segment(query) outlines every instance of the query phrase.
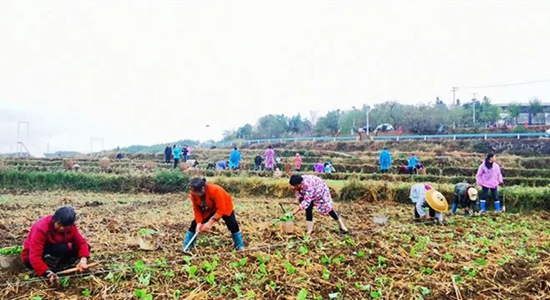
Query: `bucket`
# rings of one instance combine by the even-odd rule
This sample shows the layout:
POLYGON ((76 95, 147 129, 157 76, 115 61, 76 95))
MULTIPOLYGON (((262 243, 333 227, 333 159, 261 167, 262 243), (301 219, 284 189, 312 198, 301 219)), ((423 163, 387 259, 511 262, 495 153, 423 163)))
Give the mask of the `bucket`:
POLYGON ((154 233, 142 234, 138 233, 138 243, 140 248, 144 250, 155 250, 159 248, 160 244, 160 234, 156 233, 154 233))
POLYGON ((281 222, 281 228, 284 233, 293 233, 294 231, 294 225, 293 221, 284 221, 286 222, 281 222))
POLYGON ((385 225, 387 223, 388 217, 386 216, 374 216, 373 220, 376 225, 385 225))
POLYGON ((2 269, 6 269, 15 270, 20 269, 22 266, 19 255, 0 255, 0 266, 2 269))

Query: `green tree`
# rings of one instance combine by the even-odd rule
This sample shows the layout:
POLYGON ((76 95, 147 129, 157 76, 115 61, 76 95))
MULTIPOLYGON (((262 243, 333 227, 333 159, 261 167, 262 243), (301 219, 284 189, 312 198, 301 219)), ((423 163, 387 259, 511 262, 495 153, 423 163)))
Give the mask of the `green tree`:
POLYGON ((535 115, 539 113, 543 112, 542 105, 540 100, 536 98, 535 98, 529 101, 529 121, 528 119, 529 125, 532 125, 532 120, 535 115))
POLYGON ((310 121, 302 119, 300 114, 294 116, 289 119, 288 125, 288 129, 289 133, 296 135, 306 134, 307 133, 311 132, 312 126, 310 121))
POLYGON ((514 124, 517 124, 517 118, 520 114, 522 110, 522 108, 520 104, 516 103, 513 103, 509 105, 507 109, 508 115, 512 121, 513 120, 514 120, 514 124))
POLYGON ((253 137, 253 133, 254 131, 252 125, 251 125, 247 123, 248 124, 246 124, 238 129, 237 129, 236 133, 236 137, 242 139, 251 138, 253 137))
POLYGON ((326 115, 320 118, 314 128, 314 133, 318 135, 334 135, 339 133, 339 120, 342 114, 341 110, 332 110, 334 111, 329 111, 326 115))
POLYGON ((288 132, 289 124, 289 119, 284 115, 274 115, 270 114, 262 117, 258 120, 257 133, 259 138, 275 138, 284 136, 288 132))
POLYGON ((481 104, 481 113, 479 117, 479 121, 488 125, 492 124, 499 120, 500 118, 501 109, 498 106, 491 104, 491 100, 487 97, 485 96, 481 104))

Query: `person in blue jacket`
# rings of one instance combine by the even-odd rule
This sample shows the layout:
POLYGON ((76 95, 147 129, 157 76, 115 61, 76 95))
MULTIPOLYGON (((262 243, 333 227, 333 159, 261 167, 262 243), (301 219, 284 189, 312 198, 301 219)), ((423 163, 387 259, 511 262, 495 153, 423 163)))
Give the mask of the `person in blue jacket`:
POLYGON ((178 166, 181 152, 182 148, 180 146, 174 145, 173 149, 174 165, 174 169, 178 166))
POLYGON ((390 152, 386 149, 388 148, 384 147, 380 154, 379 160, 381 173, 386 173, 390 170, 389 169, 392 162, 392 158, 390 152))
POLYGON ((237 147, 233 147, 235 148, 231 151, 229 159, 229 168, 232 170, 238 170, 241 158, 240 152, 238 151, 237 147))
POLYGON ((410 174, 416 173, 416 169, 415 167, 419 162, 419 160, 413 153, 410 158, 408 160, 408 169, 410 174))

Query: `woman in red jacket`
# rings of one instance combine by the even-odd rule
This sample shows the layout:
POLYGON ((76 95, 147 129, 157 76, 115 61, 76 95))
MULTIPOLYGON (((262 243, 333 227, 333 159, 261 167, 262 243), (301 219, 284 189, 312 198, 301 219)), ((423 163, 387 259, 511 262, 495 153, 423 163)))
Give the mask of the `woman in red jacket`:
POLYGON ((189 243, 193 243, 192 238, 197 230, 201 232, 209 231, 212 227, 219 219, 223 219, 232 236, 236 250, 240 251, 244 250, 244 243, 235 214, 231 196, 220 186, 212 183, 206 183, 206 179, 194 178, 189 182, 191 203, 194 213, 194 219, 191 223, 190 227, 185 236, 183 248, 185 248, 189 243))
POLYGON ((45 217, 39 220, 31 227, 29 235, 24 243, 21 258, 24 264, 35 271, 38 276, 47 276, 52 282, 55 278, 55 272, 59 271, 72 265, 79 259, 77 266, 78 270, 82 272, 87 269, 87 260, 91 254, 87 240, 80 233, 75 225, 76 213, 73 207, 65 206, 57 209, 54 214, 45 217))

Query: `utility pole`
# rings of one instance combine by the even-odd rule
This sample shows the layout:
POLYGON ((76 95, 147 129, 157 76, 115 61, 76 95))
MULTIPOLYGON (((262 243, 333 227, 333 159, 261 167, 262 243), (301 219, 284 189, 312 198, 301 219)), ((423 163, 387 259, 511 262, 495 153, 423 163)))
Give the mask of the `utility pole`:
POLYGON ((457 90, 458 92, 458 87, 452 87, 451 91, 453 94, 453 105, 457 106, 455 105, 457 105, 456 100, 456 96, 455 94, 457 90))
POLYGON ((475 114, 476 98, 476 93, 473 93, 472 105, 473 109, 473 123, 475 126, 475 114))

